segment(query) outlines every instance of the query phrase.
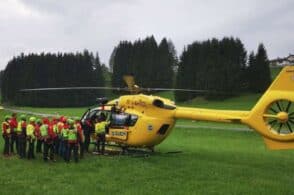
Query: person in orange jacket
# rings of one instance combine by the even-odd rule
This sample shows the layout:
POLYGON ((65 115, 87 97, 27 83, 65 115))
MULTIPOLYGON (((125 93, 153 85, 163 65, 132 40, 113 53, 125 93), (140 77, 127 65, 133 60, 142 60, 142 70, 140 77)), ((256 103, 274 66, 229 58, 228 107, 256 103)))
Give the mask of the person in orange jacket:
POLYGON ((11 133, 10 131, 11 136, 10 143, 10 148, 11 154, 14 154, 14 145, 16 145, 16 149, 18 153, 18 143, 16 129, 18 124, 17 119, 17 114, 15 113, 13 113, 10 120, 9 125, 10 123, 10 129, 11 133))
POLYGON ((9 122, 10 124, 10 118, 11 118, 8 114, 7 116, 6 114, 5 119, 2 123, 2 136, 4 140, 4 148, 3 153, 5 157, 8 157, 10 154, 10 143, 11 133, 10 126, 9 122))

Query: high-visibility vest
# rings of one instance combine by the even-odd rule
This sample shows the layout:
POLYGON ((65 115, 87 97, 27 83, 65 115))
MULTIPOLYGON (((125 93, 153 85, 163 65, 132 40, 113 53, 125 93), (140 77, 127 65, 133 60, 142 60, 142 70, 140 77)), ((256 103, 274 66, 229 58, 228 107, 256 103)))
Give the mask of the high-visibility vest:
POLYGON ((29 124, 28 126, 27 124, 27 131, 26 132, 27 136, 29 136, 33 139, 35 139, 35 135, 34 134, 35 128, 33 124, 29 124))
POLYGON ((8 122, 4 121, 3 123, 2 121, 2 134, 7 133, 5 134, 10 134, 11 130, 10 129, 10 124, 8 122))
POLYGON ((58 132, 61 133, 64 128, 64 123, 60 122, 57 123, 58 132))
POLYGON ((68 132, 68 140, 71 141, 77 141, 77 129, 75 128, 73 129, 69 129, 68 132))
POLYGON ((44 137, 48 136, 48 125, 44 124, 42 126, 41 124, 40 130, 41 136, 44 137))
POLYGON ((103 121, 101 122, 99 122, 95 124, 95 132, 96 134, 100 133, 105 132, 105 128, 108 123, 109 122, 103 121))
POLYGON ((59 134, 58 128, 57 124, 54 124, 53 127, 53 131, 55 134, 59 134))
POLYGON ((68 129, 62 129, 61 135, 62 133, 62 138, 66 140, 68 139, 68 129))
POLYGON ((16 131, 19 135, 21 133, 25 123, 25 121, 19 121, 18 124, 16 131))
POLYGON ((82 129, 81 124, 79 123, 75 123, 74 126, 77 130, 80 129, 82 129))

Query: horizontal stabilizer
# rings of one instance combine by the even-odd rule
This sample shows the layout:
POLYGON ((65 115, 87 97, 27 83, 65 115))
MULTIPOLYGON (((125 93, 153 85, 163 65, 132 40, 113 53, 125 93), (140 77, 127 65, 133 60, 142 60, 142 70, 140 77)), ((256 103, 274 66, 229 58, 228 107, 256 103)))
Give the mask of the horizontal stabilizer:
POLYGON ((264 137, 264 141, 265 141, 267 147, 272 150, 290 149, 294 149, 294 144, 293 140, 292 142, 281 142, 270 139, 268 139, 264 137))

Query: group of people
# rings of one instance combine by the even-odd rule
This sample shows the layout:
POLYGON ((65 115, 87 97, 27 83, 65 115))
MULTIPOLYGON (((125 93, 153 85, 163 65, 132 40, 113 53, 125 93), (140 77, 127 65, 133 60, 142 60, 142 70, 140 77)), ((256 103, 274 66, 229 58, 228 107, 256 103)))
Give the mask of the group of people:
POLYGON ((88 151, 90 135, 92 131, 91 128, 92 126, 95 133, 96 143, 96 151, 104 154, 105 146, 105 132, 107 124, 105 114, 98 117, 93 121, 88 121, 90 125, 84 131, 78 118, 73 119, 62 116, 59 118, 52 118, 51 120, 45 117, 41 119, 31 116, 27 119, 27 115, 21 115, 18 122, 17 118, 17 114, 13 113, 12 115, 6 115, 2 124, 2 134, 4 141, 4 148, 3 153, 6 158, 14 154, 14 149, 16 149, 17 155, 21 158, 35 159, 35 153, 43 153, 43 159, 45 162, 49 161, 56 161, 56 156, 58 155, 63 158, 65 162, 70 162, 72 154, 75 162, 84 156, 84 150, 88 151))

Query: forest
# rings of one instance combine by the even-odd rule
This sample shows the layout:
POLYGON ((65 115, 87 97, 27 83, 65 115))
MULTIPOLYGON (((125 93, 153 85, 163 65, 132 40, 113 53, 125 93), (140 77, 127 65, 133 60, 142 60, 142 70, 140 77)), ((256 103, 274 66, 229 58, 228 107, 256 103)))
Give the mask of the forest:
POLYGON ((74 53, 58 53, 20 54, 9 61, 4 71, 0 72, 2 103, 19 105, 48 107, 55 106, 63 107, 72 106, 86 106, 95 104, 95 99, 106 95, 104 90, 66 90, 22 92, 20 89, 71 87, 86 87, 109 86, 104 75, 111 75, 111 87, 125 87, 123 80, 123 75, 133 75, 139 86, 150 88, 170 88, 203 90, 203 93, 175 91, 175 98, 177 102, 190 100, 198 96, 202 96, 207 99, 223 99, 246 92, 257 93, 264 92, 271 83, 271 78, 267 53, 263 44, 259 44, 256 53, 252 51, 249 55, 242 42, 239 38, 227 37, 220 39, 215 38, 203 41, 196 41, 186 46, 179 56, 171 39, 163 38, 158 44, 152 35, 144 39, 140 39, 133 42, 121 40, 111 53, 109 61, 109 68, 100 62, 98 52, 94 53, 87 50, 74 53))

